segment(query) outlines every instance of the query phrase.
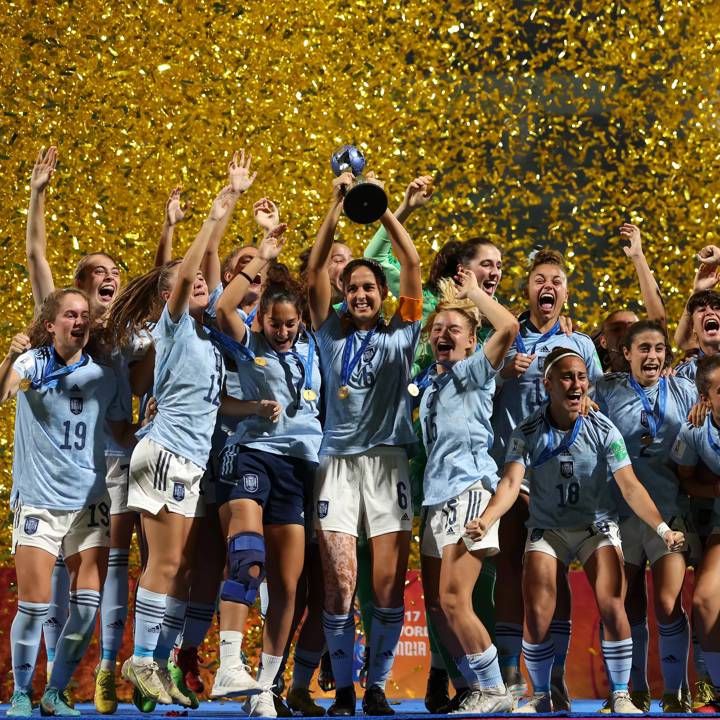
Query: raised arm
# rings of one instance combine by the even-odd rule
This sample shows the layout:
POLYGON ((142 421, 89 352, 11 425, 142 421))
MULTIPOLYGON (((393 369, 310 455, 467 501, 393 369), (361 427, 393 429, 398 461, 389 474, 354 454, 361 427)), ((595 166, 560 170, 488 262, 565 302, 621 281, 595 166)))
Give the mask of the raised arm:
POLYGON ((5 402, 16 395, 20 387, 21 377, 12 367, 17 358, 25 352, 30 349, 30 341, 27 335, 20 333, 12 338, 8 353, 0 365, 0 403, 5 402))
POLYGON ((343 201, 345 193, 352 184, 353 178, 352 173, 346 172, 337 177, 333 181, 333 194, 330 206, 317 235, 316 241, 311 250, 306 271, 309 309, 313 327, 317 329, 324 323, 330 313, 332 293, 330 280, 328 272, 328 264, 336 229, 343 206, 343 201))
POLYGON ((513 314, 485 292, 479 288, 475 274, 459 266, 457 277, 460 288, 457 296, 462 299, 466 297, 474 302, 493 327, 495 331, 483 346, 483 352, 493 367, 497 369, 501 366, 506 355, 513 343, 519 331, 519 323, 513 314))
POLYGON ((386 228, 392 244, 393 251, 400 264, 400 296, 418 300, 422 298, 422 284, 420 259, 416 249, 409 235, 403 226, 390 211, 386 210, 381 219, 382 224, 386 228))
POLYGON ((237 309, 246 294, 252 279, 263 271, 271 262, 277 258, 285 242, 284 234, 287 228, 287 224, 281 224, 272 229, 263 239, 258 248, 257 256, 252 259, 244 269, 237 274, 224 290, 218 301, 216 309, 216 318, 221 330, 238 341, 243 341, 247 330, 246 322, 237 314, 237 309))
MULTIPOLYGON (((385 227, 381 226, 377 231, 364 251, 364 257, 378 261, 385 273, 390 291, 397 297, 400 293, 399 263, 393 254, 389 237, 385 227)), ((394 213, 399 222, 404 224, 414 210, 425 205, 432 195, 433 191, 432 177, 427 175, 417 177, 407 186, 403 200, 394 213)))
POLYGON ((211 235, 217 224, 227 212, 229 200, 232 193, 231 187, 226 186, 215 199, 213 203, 207 218, 203 224, 200 231, 187 251, 178 269, 177 279, 167 303, 169 313, 174 323, 178 322, 186 308, 200 268, 201 261, 204 255, 211 235))
POLYGON ((253 183, 257 173, 250 174, 251 155, 249 152, 246 158, 244 149, 239 152, 235 151, 228 165, 228 183, 232 193, 228 196, 227 211, 215 227, 208 243, 201 267, 203 274, 210 289, 215 288, 221 280, 221 264, 219 256, 219 246, 228 226, 239 197, 249 189, 253 183))
POLYGON ((45 153, 41 150, 38 155, 32 173, 30 183, 30 201, 28 210, 26 236, 26 253, 29 273, 36 313, 45 299, 55 288, 51 269, 47 259, 47 243, 45 223, 45 192, 55 170, 57 159, 57 150, 56 146, 51 146, 45 153))
POLYGON ((624 252, 631 260, 635 268, 639 283, 642 298, 648 319, 656 321, 666 325, 666 312, 660 291, 642 250, 640 229, 635 225, 625 222, 620 229, 620 235, 622 239, 628 241, 629 245, 623 246, 624 252))
POLYGON ((184 219, 191 203, 187 202, 181 205, 181 198, 182 186, 177 186, 171 192, 166 202, 163 226, 155 257, 155 266, 159 267, 169 263, 172 259, 173 245, 173 237, 176 224, 184 219))

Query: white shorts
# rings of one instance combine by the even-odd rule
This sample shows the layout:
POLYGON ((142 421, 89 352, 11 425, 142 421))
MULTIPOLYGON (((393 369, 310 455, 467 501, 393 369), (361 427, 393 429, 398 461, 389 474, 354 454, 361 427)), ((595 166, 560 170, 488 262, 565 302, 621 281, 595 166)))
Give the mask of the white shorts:
POLYGON ((701 556, 701 548, 699 538, 693 527, 689 517, 679 515, 670 519, 668 523, 672 530, 681 531, 685 536, 685 542, 680 550, 672 551, 668 549, 665 543, 654 530, 636 516, 629 517, 621 522, 620 529, 624 554, 626 563, 643 567, 647 558, 651 566, 661 557, 674 553, 687 553, 687 564, 695 564, 701 556))
POLYGON ((127 508, 155 515, 164 507, 170 512, 189 517, 199 517, 204 515, 204 506, 200 493, 200 481, 204 473, 203 469, 191 461, 167 450, 149 438, 143 437, 135 448, 131 457, 127 508))
POLYGON ((107 494, 97 502, 77 511, 61 510, 52 510, 27 506, 18 506, 14 513, 12 540, 12 553, 15 554, 18 546, 28 546, 40 548, 55 556, 61 555, 66 558, 82 551, 97 547, 110 547, 110 498, 107 494))
POLYGON ((106 456, 106 483, 111 501, 111 514, 115 515, 128 512, 127 502, 128 498, 129 473, 130 463, 130 456, 119 457, 115 456, 106 456))
POLYGON ((478 482, 454 498, 446 502, 428 507, 421 547, 421 553, 429 557, 442 558, 443 547, 456 544, 462 540, 470 552, 483 551, 486 557, 499 553, 498 527, 500 522, 495 522, 481 540, 474 541, 465 534, 465 525, 471 520, 480 516, 493 496, 483 487, 482 482, 478 482))
POLYGON ((555 558, 563 564, 568 565, 576 558, 584 565, 599 548, 606 547, 615 547, 622 550, 622 545, 618 525, 615 521, 600 521, 588 528, 574 529, 561 528, 549 529, 529 528, 524 552, 542 552, 555 558))
POLYGON ((362 527, 369 538, 392 532, 411 531, 413 518, 407 456, 404 449, 393 447, 376 447, 362 454, 347 456, 326 456, 321 458, 314 489, 315 524, 318 529, 346 533, 357 537, 362 527))

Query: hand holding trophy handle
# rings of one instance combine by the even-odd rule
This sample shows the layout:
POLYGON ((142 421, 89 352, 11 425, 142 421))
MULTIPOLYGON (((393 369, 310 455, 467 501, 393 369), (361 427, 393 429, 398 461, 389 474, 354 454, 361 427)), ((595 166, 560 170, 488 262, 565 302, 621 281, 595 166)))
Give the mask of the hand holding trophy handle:
POLYGON ((365 157, 359 149, 351 145, 346 145, 335 152, 331 158, 331 166, 336 176, 340 176, 344 172, 350 171, 355 178, 353 184, 346 192, 343 206, 345 214, 354 222, 361 224, 368 224, 378 221, 388 207, 388 198, 381 183, 370 173, 364 176, 361 174, 366 165, 365 157))

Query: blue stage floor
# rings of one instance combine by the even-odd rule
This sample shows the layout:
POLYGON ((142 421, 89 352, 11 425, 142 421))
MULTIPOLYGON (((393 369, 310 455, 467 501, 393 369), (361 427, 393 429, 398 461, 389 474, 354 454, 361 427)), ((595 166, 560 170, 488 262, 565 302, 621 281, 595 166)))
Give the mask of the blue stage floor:
MULTIPOLYGON (((115 716, 123 717, 143 717, 151 716, 156 718, 169 717, 193 717, 205 720, 227 720, 228 716, 243 717, 242 702, 228 701, 226 702, 203 702, 197 710, 183 711, 170 706, 157 709, 152 713, 146 715, 140 714, 132 704, 121 704, 115 716)), ((400 701, 390 701, 393 708, 402 720, 408 720, 446 717, 448 716, 431 716, 425 710, 422 700, 404 700, 400 701)), ((573 713, 562 714, 562 717, 583 718, 594 715, 602 705, 601 700, 573 700, 573 713)), ((93 704, 78 704, 77 709, 81 711, 83 717, 102 717, 95 710, 93 704)), ((663 714, 657 702, 652 703, 651 713, 645 717, 691 717, 687 715, 663 714)), ((0 713, 4 716, 8 705, 0 705, 0 713)), ((327 700, 319 700, 320 704, 326 707, 332 702, 327 700)), ((358 717, 363 717, 359 700, 357 707, 358 717)), ((40 713, 37 708, 32 715, 39 717, 40 713)), ((559 713, 547 717, 559 717, 559 713)), ((594 717, 614 717, 609 715, 599 716, 594 717)), ((464 717, 455 714, 455 718, 464 717)), ((709 717, 718 717, 716 714, 709 717)))

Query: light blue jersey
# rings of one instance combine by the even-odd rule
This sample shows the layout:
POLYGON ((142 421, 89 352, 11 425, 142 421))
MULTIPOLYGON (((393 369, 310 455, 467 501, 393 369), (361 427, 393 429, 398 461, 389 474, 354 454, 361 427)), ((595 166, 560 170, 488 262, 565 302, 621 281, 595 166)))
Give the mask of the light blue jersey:
POLYGON ((310 462, 317 463, 323 433, 319 418, 321 379, 318 353, 315 349, 308 363, 309 344, 305 338, 298 339, 294 347, 294 352, 277 353, 267 341, 263 334, 249 331, 245 334, 246 346, 254 355, 265 359, 266 364, 261 366, 249 361, 239 363, 239 372, 228 374, 235 376, 241 388, 243 400, 275 400, 284 408, 277 422, 255 415, 239 419, 234 434, 228 438, 227 445, 239 444, 270 453, 304 459, 310 462), (306 365, 312 366, 310 387, 306 388, 306 365), (310 399, 303 396, 309 391, 310 399))
MULTIPOLYGON (((494 432, 494 442, 492 454, 499 466, 504 462, 507 443, 515 426, 534 412, 548 400, 543 381, 545 357, 556 347, 565 347, 578 352, 584 360, 587 367, 590 382, 594 383, 601 378, 603 374, 596 350, 591 339, 583 333, 573 332, 569 337, 557 328, 553 334, 539 332, 528 319, 521 322, 519 334, 527 354, 536 354, 535 358, 527 370, 521 375, 504 379, 495 397, 492 424, 494 432)), ((505 358, 504 365, 508 365, 519 351, 517 339, 505 358)))
POLYGON ((429 375, 431 382, 424 392, 420 405, 420 417, 424 442, 428 457, 424 475, 424 506, 440 504, 457 497, 480 479, 487 490, 493 492, 498 482, 496 462, 488 455, 492 440, 490 420, 496 372, 481 349, 470 357, 457 363, 445 373, 439 375, 434 371, 429 375))
MULTIPOLYGON (((214 289, 209 293, 208 304, 204 312, 207 317, 211 320, 215 320, 217 313, 217 304, 224 290, 222 283, 218 283, 214 289)), ((238 307, 236 310, 238 314, 248 326, 251 326, 257 312, 257 304, 249 316, 242 308, 238 307)))
POLYGON ((118 384, 112 368, 97 364, 87 355, 87 362, 70 373, 58 378, 55 385, 40 383, 54 367, 61 368, 51 347, 41 347, 26 352, 15 361, 13 368, 21 377, 32 382, 31 388, 17 394, 12 502, 35 507, 57 510, 79 510, 102 498, 105 493, 105 420, 124 420, 125 414, 117 399, 118 384))
POLYGON ((617 520, 617 509, 608 475, 631 464, 622 436, 608 418, 598 412, 592 412, 585 418, 579 417, 575 428, 569 431, 557 429, 549 420, 549 406, 539 410, 518 425, 512 433, 506 458, 506 463, 517 462, 526 468, 530 491, 528 528, 552 529, 556 528, 581 529, 601 521, 617 520))
POLYGON ((340 398, 339 393, 342 386, 343 359, 347 338, 352 334, 349 347, 351 359, 357 354, 370 331, 355 331, 332 310, 327 319, 316 333, 319 347, 326 407, 323 441, 320 454, 340 456, 359 454, 379 445, 400 446, 411 446, 417 442, 411 423, 411 398, 407 391, 413 358, 420 332, 420 322, 405 322, 395 315, 387 326, 381 321, 351 372, 347 386, 347 397, 340 398))
POLYGON ((173 323, 166 305, 156 326, 152 332, 155 343, 156 354, 153 386, 159 409, 154 419, 137 433, 137 437, 147 436, 163 447, 189 460, 204 469, 207 461, 224 382, 224 364, 222 356, 210 339, 204 328, 191 317, 186 309, 177 323, 173 323))
POLYGON ((681 377, 688 380, 694 384, 697 372, 697 357, 692 357, 678 365, 675 369, 675 377, 681 377))
MULTIPOLYGON (((633 387, 628 373, 614 373, 607 376, 596 384, 594 398, 600 408, 619 429, 626 443, 635 474, 648 491, 660 513, 666 521, 680 513, 688 512, 689 504, 687 496, 679 490, 678 481, 669 457, 671 448, 697 397, 697 390, 693 384, 682 378, 672 377, 664 378, 653 386, 641 389, 652 412, 649 417, 640 397, 633 387), (664 395, 665 406, 663 419, 653 441, 651 425, 657 427, 664 395), (661 392, 663 384, 667 390, 661 392)), ((617 490, 619 511, 622 519, 633 514, 617 490)))
MULTIPOLYGON (((703 426, 695 427, 688 422, 682 426, 676 439, 672 446, 670 458, 679 465, 689 467, 695 467, 702 462, 711 473, 720 476, 720 432, 712 417, 712 413, 708 412, 703 426)), ((699 500, 707 500, 713 504, 713 513, 712 526, 720 526, 720 498, 713 501, 709 498, 693 498, 699 500)))

